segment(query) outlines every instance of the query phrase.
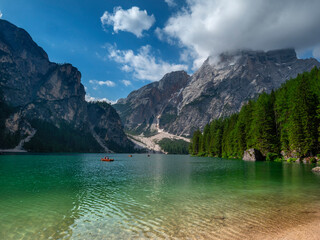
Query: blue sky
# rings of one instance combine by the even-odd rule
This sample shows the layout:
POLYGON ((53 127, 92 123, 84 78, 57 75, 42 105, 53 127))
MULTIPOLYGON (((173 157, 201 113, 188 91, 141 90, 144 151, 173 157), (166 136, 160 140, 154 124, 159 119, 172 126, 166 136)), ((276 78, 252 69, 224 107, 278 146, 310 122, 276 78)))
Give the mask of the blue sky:
POLYGON ((154 31, 158 26, 162 27, 170 15, 174 8, 169 7, 165 1, 117 1, 107 0, 103 1, 87 0, 57 0, 53 1, 35 0, 28 1, 22 0, 0 0, 0 9, 3 15, 2 18, 7 20, 20 27, 24 28, 32 36, 33 40, 47 52, 51 61, 61 63, 71 63, 81 71, 82 75, 82 82, 86 87, 86 91, 91 97, 100 98, 106 98, 114 101, 121 97, 126 97, 131 91, 151 82, 147 79, 138 79, 134 77, 132 72, 121 71, 122 65, 116 62, 108 57, 108 48, 113 47, 122 50, 132 50, 135 52, 142 47, 147 45, 151 45, 150 53, 158 59, 162 59, 171 64, 179 61, 179 50, 178 48, 160 40, 155 35, 154 31), (134 6, 138 6, 142 11, 146 10, 149 15, 153 15, 156 20, 154 24, 150 27, 149 31, 144 31, 142 37, 138 37, 132 33, 125 31, 121 31, 114 33, 112 25, 103 27, 100 19, 106 10, 112 14, 114 8, 120 6, 124 9, 128 9, 134 6), (104 84, 102 85, 92 83, 94 82, 107 82, 111 80, 114 84, 108 85, 104 84))
POLYGON ((131 91, 153 81, 158 80, 168 71, 185 69, 189 74, 199 67, 206 57, 225 51, 244 48, 267 50, 288 47, 295 47, 300 57, 312 57, 320 58, 320 31, 318 25, 320 18, 317 12, 320 7, 319 1, 312 1, 284 0, 280 2, 275 0, 268 1, 256 0, 217 0, 213 1, 197 0, 59 0, 52 1, 45 0, 0 0, 0 9, 2 18, 7 20, 29 32, 35 42, 47 52, 51 61, 61 63, 70 63, 77 67, 82 74, 82 82, 85 86, 88 97, 99 99, 105 98, 114 101, 122 97, 126 97, 131 91))

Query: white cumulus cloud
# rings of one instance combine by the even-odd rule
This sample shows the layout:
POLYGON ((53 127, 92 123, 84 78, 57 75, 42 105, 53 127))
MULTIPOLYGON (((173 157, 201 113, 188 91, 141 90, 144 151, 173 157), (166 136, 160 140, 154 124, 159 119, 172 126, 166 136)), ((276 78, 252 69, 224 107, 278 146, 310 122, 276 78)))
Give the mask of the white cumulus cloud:
POLYGON ((267 0, 214 0, 210 1, 204 0, 187 0, 187 7, 182 9, 168 20, 162 32, 180 45, 187 47, 195 56, 195 64, 198 65, 209 55, 215 55, 225 51, 241 49, 266 50, 293 47, 300 50, 311 48, 319 44, 320 40, 320 13, 319 15, 320 4, 320 0, 267 0))
POLYGON ((164 31, 165 30, 163 30, 158 27, 157 27, 154 32, 157 38, 161 41, 165 41, 172 45, 176 44, 175 43, 164 31))
POLYGON ((313 57, 320 59, 320 45, 318 45, 318 46, 314 48, 313 53, 313 57))
POLYGON ((128 80, 123 80, 121 81, 125 86, 129 86, 133 84, 128 80))
POLYGON ((1 19, 3 15, 1 11, 0 12, 0 17, 1 19))
POLYGON ((119 50, 114 47, 109 47, 109 58, 113 60, 118 63, 122 64, 122 70, 129 72, 133 72, 133 76, 138 79, 143 80, 155 81, 160 80, 163 76, 165 74, 172 71, 185 70, 189 69, 187 65, 175 64, 171 64, 160 59, 156 59, 152 54, 150 45, 147 45, 140 48, 136 54, 133 50, 119 50))
POLYGON ((152 15, 148 15, 147 10, 141 10, 137 7, 132 7, 131 9, 125 10, 120 7, 116 7, 112 13, 105 11, 101 19, 101 23, 104 25, 112 25, 114 32, 123 31, 130 32, 134 34, 138 37, 142 37, 142 32, 149 29, 153 25, 155 21, 155 17, 152 15))
POLYGON ((164 0, 168 5, 170 7, 175 7, 176 5, 175 1, 173 0, 164 0))
POLYGON ((89 81, 90 84, 102 86, 105 85, 109 87, 113 87, 117 85, 112 81, 108 80, 106 81, 90 80, 89 81))

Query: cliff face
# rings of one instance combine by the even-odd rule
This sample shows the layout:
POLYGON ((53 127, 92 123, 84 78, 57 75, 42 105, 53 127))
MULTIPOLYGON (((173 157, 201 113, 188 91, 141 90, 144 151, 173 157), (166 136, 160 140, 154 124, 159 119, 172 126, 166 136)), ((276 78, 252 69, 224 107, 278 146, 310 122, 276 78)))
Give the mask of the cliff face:
POLYGON ((162 116, 177 115, 177 106, 182 99, 179 93, 186 87, 190 80, 190 76, 184 71, 178 71, 176 72, 168 73, 158 82, 154 82, 145 86, 140 89, 129 94, 126 99, 121 99, 114 105, 115 109, 119 112, 120 116, 124 123, 126 128, 136 133, 157 131, 159 127, 160 117, 162 116))
MULTIPOLYGON (((97 123, 88 121, 88 108, 85 98, 85 92, 84 87, 81 83, 81 74, 76 68, 69 64, 62 65, 50 62, 47 55, 42 48, 37 45, 26 31, 17 27, 6 21, 0 19, 0 97, 2 104, 10 106, 11 111, 6 113, 6 117, 2 117, 5 127, 1 129, 2 135, 7 134, 20 135, 21 138, 26 136, 37 130, 33 123, 34 118, 48 123, 55 127, 59 128, 62 122, 66 124, 70 127, 88 134, 90 133, 90 125, 97 123)), ((130 144, 124 135, 122 127, 118 115, 106 110, 99 116, 107 120, 104 123, 99 125, 99 129, 106 130, 109 139, 117 139, 117 143, 125 148, 130 144), (112 132, 107 130, 112 125, 116 130, 112 132)), ((102 148, 97 149, 91 148, 90 151, 100 151, 102 148)), ((0 149, 7 147, 2 142, 0 149)))
POLYGON ((128 139, 125 133, 124 133, 120 118, 115 109, 110 105, 106 103, 102 102, 96 103, 88 103, 88 121, 92 130, 96 133, 99 138, 105 143, 107 147, 117 152, 122 152, 124 151, 123 147, 127 147, 129 151, 131 146, 132 148, 132 143, 128 139))
MULTIPOLYGON (((120 101, 116 108, 119 112, 121 116, 126 128, 133 129, 144 121, 149 121, 144 112, 151 112, 160 119, 160 127, 173 134, 190 136, 195 129, 199 127, 202 129, 206 124, 212 120, 220 117, 227 116, 239 111, 242 105, 247 101, 254 98, 259 94, 263 92, 271 92, 272 89, 277 89, 287 80, 296 76, 300 73, 311 70, 315 66, 320 66, 319 62, 315 59, 297 59, 294 49, 285 49, 265 52, 261 51, 240 51, 232 53, 225 53, 216 58, 208 58, 203 64, 199 70, 185 80, 179 89, 171 93, 172 97, 165 95, 160 102, 171 103, 161 109, 154 107, 151 100, 152 94, 150 93, 148 85, 130 94, 127 99, 120 101), (124 103, 131 108, 129 112, 124 112, 122 107, 124 103), (137 98, 143 96, 143 102, 139 104, 133 104, 138 102, 137 98), (146 117, 134 118, 132 114, 146 117)), ((167 83, 178 81, 176 76, 173 76, 167 83)), ((154 88, 158 88, 160 82, 149 84, 154 88)))

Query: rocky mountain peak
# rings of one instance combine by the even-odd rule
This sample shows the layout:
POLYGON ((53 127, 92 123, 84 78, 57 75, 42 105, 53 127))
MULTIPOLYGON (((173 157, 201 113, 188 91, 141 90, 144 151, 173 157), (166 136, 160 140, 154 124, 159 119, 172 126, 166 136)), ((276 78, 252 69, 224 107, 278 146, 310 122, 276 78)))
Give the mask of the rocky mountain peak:
POLYGON ((219 58, 221 62, 227 62, 236 58, 240 58, 240 57, 248 59, 250 59, 264 63, 268 61, 271 61, 275 63, 286 63, 291 62, 297 60, 297 56, 295 51, 292 47, 287 49, 282 49, 267 51, 263 51, 243 50, 239 50, 231 52, 226 52, 219 54, 219 58))
MULTIPOLYGON (((133 118, 132 115, 146 116, 146 113, 152 112, 152 116, 158 116, 160 127, 173 134, 190 136, 196 127, 202 128, 213 119, 229 115, 238 111, 245 102, 256 97, 263 92, 269 92, 280 87, 282 83, 291 78, 296 77, 298 73, 309 71, 315 66, 320 66, 320 63, 315 59, 298 59, 294 48, 266 51, 239 50, 232 52, 225 52, 216 57, 209 57, 195 73, 184 82, 186 83, 181 89, 173 88, 170 93, 162 95, 161 102, 166 103, 155 108, 152 102, 148 85, 136 91, 135 94, 130 94, 124 102, 130 107, 130 111, 124 113, 121 108, 117 108, 127 129, 134 129, 142 125, 142 121, 148 121, 146 117, 133 118)), ((175 80, 179 82, 176 77, 169 78, 167 74, 159 83, 153 83, 154 87, 158 88, 161 81, 169 82, 167 86, 175 80)))
POLYGON ((174 71, 176 72, 167 73, 160 81, 151 83, 129 94, 126 99, 121 99, 114 106, 118 111, 125 125, 130 129, 134 129, 135 132, 140 133, 146 130, 149 131, 156 131, 159 124, 159 117, 164 113, 176 108, 176 104, 178 104, 180 95, 179 94, 188 84, 190 80, 190 76, 184 71, 174 71))
POLYGON ((165 74, 163 78, 159 81, 159 86, 158 84, 159 89, 171 92, 177 90, 177 89, 182 87, 185 86, 187 79, 188 81, 189 75, 184 71, 175 71, 173 72, 172 72, 165 74))
MULTIPOLYGON (((1 39, 10 49, 14 54, 16 56, 23 58, 23 59, 34 58, 41 60, 49 61, 48 56, 45 51, 34 42, 31 37, 24 29, 16 27, 16 26, 5 20, 0 20, 0 29, 1 39)), ((0 49, 3 50, 5 49, 0 49)))
POLYGON ((275 50, 269 51, 265 53, 267 58, 267 61, 272 61, 276 63, 288 63, 293 62, 297 60, 297 56, 296 51, 292 48, 288 48, 290 49, 285 49, 275 50))
POLYGON ((198 71, 200 71, 207 66, 210 66, 219 69, 231 66, 238 64, 238 65, 253 64, 257 63, 264 64, 271 62, 275 64, 281 64, 285 63, 286 64, 291 63, 298 60, 295 50, 293 48, 283 49, 267 51, 267 52, 263 51, 243 50, 239 50, 227 52, 222 53, 217 56, 209 56, 198 71))
POLYGON ((47 55, 42 48, 37 45, 26 31, 4 20, 0 20, 0 105, 8 111, 3 111, 5 115, 0 117, 0 148, 8 148, 23 136, 29 136, 31 140, 32 151, 51 151, 55 149, 66 151, 99 151, 109 149, 121 152, 124 148, 131 149, 133 145, 127 138, 123 130, 119 116, 111 106, 96 103, 88 105, 85 99, 85 90, 81 82, 81 73, 70 64, 58 64, 50 62, 47 55), (56 147, 64 140, 69 146, 56 147), (49 141, 46 137, 48 131, 52 132, 49 141), (89 118, 89 113, 97 118, 89 118), (5 140, 13 137, 14 141, 5 140), (56 137, 56 142, 51 139, 51 137, 56 137))

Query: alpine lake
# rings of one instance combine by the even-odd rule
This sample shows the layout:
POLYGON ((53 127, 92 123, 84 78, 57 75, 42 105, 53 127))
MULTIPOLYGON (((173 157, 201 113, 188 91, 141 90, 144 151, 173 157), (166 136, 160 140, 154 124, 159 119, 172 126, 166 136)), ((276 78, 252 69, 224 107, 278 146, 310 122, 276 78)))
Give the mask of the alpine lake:
POLYGON ((298 223, 312 221, 313 217, 313 209, 320 207, 320 175, 315 174, 310 170, 315 166, 292 163, 262 162, 249 162, 216 158, 202 158, 180 155, 159 155, 134 154, 131 158, 126 154, 108 154, 115 162, 101 162, 102 154, 43 154, 0 155, 0 239, 168 239, 246 239, 257 233, 267 234, 291 227, 298 223))

